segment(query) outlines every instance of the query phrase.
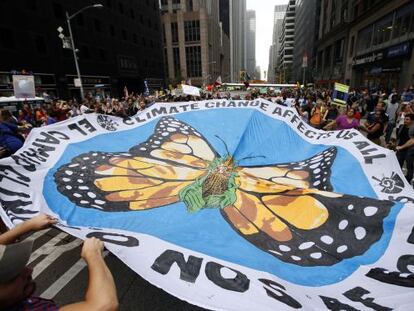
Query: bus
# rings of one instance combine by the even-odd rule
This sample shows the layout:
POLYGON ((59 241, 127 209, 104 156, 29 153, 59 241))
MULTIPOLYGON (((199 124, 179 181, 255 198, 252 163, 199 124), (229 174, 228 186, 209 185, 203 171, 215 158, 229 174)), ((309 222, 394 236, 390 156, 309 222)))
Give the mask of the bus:
MULTIPOLYGON (((247 90, 253 89, 254 88, 259 89, 261 93, 265 93, 268 89, 272 88, 275 92, 280 92, 282 89, 287 88, 298 88, 297 84, 273 84, 251 83, 248 88, 247 90)), ((245 87, 246 88, 244 83, 223 83, 220 88, 223 91, 238 91, 245 90, 245 87)))

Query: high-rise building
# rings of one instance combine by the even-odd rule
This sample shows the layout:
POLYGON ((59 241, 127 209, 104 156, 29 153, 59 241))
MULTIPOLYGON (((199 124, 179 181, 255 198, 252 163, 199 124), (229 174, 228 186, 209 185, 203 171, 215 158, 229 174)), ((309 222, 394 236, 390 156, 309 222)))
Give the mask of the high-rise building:
POLYGON ((414 84, 414 51, 413 47, 414 37, 414 2, 409 0, 365 1, 355 2, 352 8, 353 16, 349 31, 349 44, 345 54, 346 60, 345 81, 356 87, 365 87, 373 89, 380 87, 389 91, 395 88, 400 91, 414 84))
POLYGON ((230 26, 230 65, 231 69, 230 76, 232 82, 240 81, 240 73, 245 72, 246 68, 246 36, 245 32, 246 14, 246 0, 229 0, 229 4, 230 26))
POLYGON ((283 20, 285 16, 287 8, 287 5, 277 5, 274 9, 274 13, 272 43, 269 50, 269 63, 267 75, 267 81, 271 83, 279 82, 276 78, 277 74, 279 71, 278 67, 279 57, 280 42, 280 38, 282 31, 283 20))
POLYGON ((285 16, 283 20, 281 37, 280 38, 280 42, 279 55, 280 59, 279 66, 279 74, 282 78, 279 78, 282 82, 289 83, 295 82, 292 74, 293 52, 295 40, 295 34, 296 0, 289 0, 285 16))
POLYGON ((63 98, 71 98, 80 94, 79 88, 75 86, 73 79, 77 77, 72 50, 62 48, 62 41, 58 36, 57 28, 61 25, 63 35, 69 37, 65 13, 73 14, 79 10, 98 2, 103 3, 103 8, 90 8, 77 14, 70 22, 78 55, 81 77, 85 93, 118 96, 122 94, 125 86, 131 91, 143 92, 145 79, 150 86, 162 86, 164 79, 160 17, 158 0, 139 1, 141 0, 121 1, 105 0, 101 1, 83 0, 43 0, 41 1, 0 1, 0 58, 4 61, 0 62, 0 96, 12 95, 12 73, 25 71, 34 73, 36 90, 41 94, 45 92, 63 98))
POLYGON ((320 6, 320 0, 296 0, 296 6, 295 13, 296 11, 295 28, 295 44, 293 52, 292 75, 295 80, 305 83, 307 81, 313 81, 312 76, 316 61, 315 58, 317 45, 316 44, 318 38, 320 6))
POLYGON ((316 68, 314 80, 317 85, 323 87, 331 87, 337 81, 349 83, 345 79, 346 49, 348 42, 348 35, 353 1, 343 0, 321 0, 319 29, 318 34, 316 62, 316 68))
POLYGON ((164 52, 166 63, 168 70, 167 75, 170 83, 179 83, 183 80, 187 80, 191 79, 192 84, 199 86, 213 82, 222 72, 224 58, 224 46, 222 32, 222 23, 220 23, 219 6, 219 2, 212 0, 161 0, 161 18, 164 36, 164 52))
POLYGON ((231 58, 230 49, 231 44, 230 39, 230 4, 229 0, 219 0, 219 14, 222 31, 222 42, 221 65, 221 77, 223 82, 226 82, 230 81, 230 71, 231 73, 230 64, 230 56, 231 58))
POLYGON ((248 10, 246 13, 246 69, 249 76, 256 78, 255 69, 256 71, 256 12, 252 10, 248 10))

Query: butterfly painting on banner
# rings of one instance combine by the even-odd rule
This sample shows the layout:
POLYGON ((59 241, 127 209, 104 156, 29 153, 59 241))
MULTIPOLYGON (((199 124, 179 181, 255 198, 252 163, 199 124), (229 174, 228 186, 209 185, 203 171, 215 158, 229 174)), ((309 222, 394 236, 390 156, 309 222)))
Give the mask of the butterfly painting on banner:
MULTIPOLYGON (((183 104, 155 105, 133 118, 123 119, 93 115, 70 120, 32 135, 25 147, 29 151, 39 138, 44 140, 43 146, 56 140, 53 151, 39 167, 33 166, 25 184, 36 182, 43 185, 41 191, 32 191, 21 206, 4 198, 5 215, 15 222, 44 206, 43 211, 51 212, 61 220, 61 228, 79 237, 98 236, 105 240, 109 249, 143 277, 178 297, 207 308, 231 310, 338 309, 361 310, 373 303, 388 310, 405 306, 413 296, 414 278, 409 267, 414 261, 414 237, 410 237, 414 216, 412 210, 413 190, 405 182, 392 152, 372 144, 356 131, 325 132, 313 129, 304 124, 292 109, 261 100, 252 102, 207 102, 187 103, 183 112, 183 104), (181 271, 178 276, 171 269, 175 264, 181 271), (393 299, 402 294, 408 299, 393 299)), ((23 152, 8 161, 16 174, 22 174, 29 161, 23 152)))

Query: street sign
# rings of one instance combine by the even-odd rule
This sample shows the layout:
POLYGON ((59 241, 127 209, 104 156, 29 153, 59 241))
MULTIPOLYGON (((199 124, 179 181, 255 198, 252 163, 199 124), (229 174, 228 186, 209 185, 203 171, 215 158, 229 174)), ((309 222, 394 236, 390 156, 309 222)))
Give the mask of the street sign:
POLYGON ((77 78, 76 79, 75 77, 74 82, 75 87, 82 87, 82 84, 81 79, 77 78))
POLYGON ((338 83, 335 83, 334 89, 333 96, 332 95, 335 104, 344 106, 345 104, 346 106, 347 102, 349 95, 349 91, 350 87, 347 85, 342 84, 338 83))
POLYGON ((14 96, 17 98, 34 98, 35 96, 35 87, 34 76, 32 75, 13 75, 13 80, 14 96))
POLYGON ((307 68, 308 66, 308 58, 306 54, 303 58, 302 63, 302 68, 307 68))
POLYGON ((69 37, 62 37, 64 38, 60 38, 62 39, 63 47, 65 49, 72 49, 72 46, 71 41, 69 37))

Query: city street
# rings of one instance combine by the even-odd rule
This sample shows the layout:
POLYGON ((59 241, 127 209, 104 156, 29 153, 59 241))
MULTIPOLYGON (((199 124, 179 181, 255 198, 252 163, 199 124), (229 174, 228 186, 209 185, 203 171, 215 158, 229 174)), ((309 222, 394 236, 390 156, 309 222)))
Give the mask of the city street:
MULTIPOLYGON (((56 229, 52 228, 31 234, 31 238, 35 239, 33 252, 30 261, 30 265, 33 269, 33 276, 37 285, 36 294, 46 298, 55 300, 60 306, 82 300, 86 291, 88 275, 86 265, 80 256, 82 241, 56 229)), ((105 250, 105 260, 115 279, 120 306, 120 310, 174 310, 197 311, 205 310, 182 301, 170 295, 164 291, 152 285, 138 275, 124 264, 115 256, 105 250)))

